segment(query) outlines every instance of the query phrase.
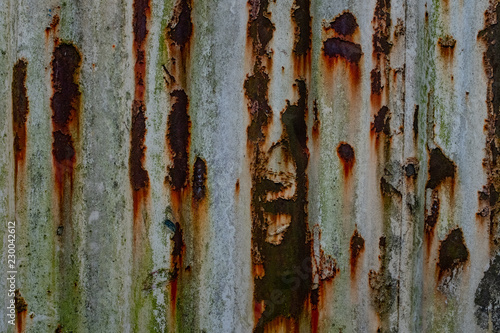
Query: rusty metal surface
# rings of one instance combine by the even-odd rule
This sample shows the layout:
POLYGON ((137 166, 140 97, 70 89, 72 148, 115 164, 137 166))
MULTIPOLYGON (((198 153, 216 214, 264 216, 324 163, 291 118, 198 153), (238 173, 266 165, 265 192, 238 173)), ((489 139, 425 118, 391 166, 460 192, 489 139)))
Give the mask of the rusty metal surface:
MULTIPOLYGON (((0 148, 0 216, 3 221, 16 220, 17 280, 15 299, 17 317, 15 327, 2 320, 0 332, 500 332, 500 82, 500 32, 498 22, 500 7, 497 1, 401 0, 338 1, 313 0, 232 0, 22 1, 0 0, 0 148)), ((1 241, 3 262, 7 262, 7 231, 1 241)), ((0 293, 7 301, 8 284, 0 284, 0 293)), ((6 302, 0 316, 6 318, 6 302)))

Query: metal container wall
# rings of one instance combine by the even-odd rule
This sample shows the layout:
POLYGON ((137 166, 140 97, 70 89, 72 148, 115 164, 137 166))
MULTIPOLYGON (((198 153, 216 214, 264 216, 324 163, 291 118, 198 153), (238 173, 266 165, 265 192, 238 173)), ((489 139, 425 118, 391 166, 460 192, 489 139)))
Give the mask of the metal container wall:
MULTIPOLYGON (((0 332, 500 332, 500 46, 499 5, 497 1, 403 0, 332 1, 318 0, 225 0, 25 1, 0 0, 0 220, 16 222, 16 324, 1 320, 0 332)), ((4 300, 0 316, 7 319, 9 285, 1 283, 0 292, 4 300)), ((5 226, 1 245, 3 264, 7 267, 9 235, 5 226)))

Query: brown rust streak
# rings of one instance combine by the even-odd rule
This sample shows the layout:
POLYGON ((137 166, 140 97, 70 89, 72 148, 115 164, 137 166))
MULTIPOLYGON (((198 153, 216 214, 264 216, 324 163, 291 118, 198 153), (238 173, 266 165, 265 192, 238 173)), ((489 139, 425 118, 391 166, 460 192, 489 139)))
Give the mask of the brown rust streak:
POLYGON ((372 56, 376 67, 371 72, 372 91, 371 92, 371 102, 375 110, 380 108, 382 101, 382 92, 385 91, 387 100, 389 93, 388 89, 389 85, 389 73, 388 69, 390 68, 389 54, 393 45, 390 41, 391 15, 391 5, 390 0, 377 0, 372 23, 374 29, 374 33, 372 38, 373 50, 372 56))
POLYGON ((133 7, 133 32, 134 36, 133 45, 133 53, 135 62, 134 69, 135 76, 134 99, 132 106, 131 147, 129 160, 130 168, 130 181, 133 192, 134 220, 134 242, 137 241, 139 224, 138 226, 141 208, 145 203, 149 194, 149 176, 147 171, 144 166, 145 160, 145 153, 146 147, 144 142, 146 133, 146 106, 145 102, 146 80, 146 44, 148 32, 147 26, 150 14, 150 0, 134 0, 133 7))
MULTIPOLYGON (((323 42, 322 53, 323 61, 326 67, 325 70, 329 73, 335 73, 337 69, 345 68, 349 81, 349 86, 354 88, 357 92, 361 80, 360 61, 363 55, 361 45, 354 40, 359 40, 359 27, 354 16, 349 12, 345 12, 335 18, 326 29, 327 38, 323 42)), ((333 81, 327 80, 326 85, 333 85, 333 81)))
POLYGON ((354 278, 356 276, 357 264, 359 259, 361 255, 364 251, 364 245, 365 241, 364 240, 359 233, 357 229, 355 229, 350 241, 350 254, 351 278, 354 278))
POLYGON ((14 170, 15 192, 18 193, 18 180, 24 171, 26 152, 26 143, 27 139, 26 126, 27 119, 29 112, 29 104, 26 87, 27 67, 27 62, 23 59, 19 59, 13 67, 12 90, 12 107, 13 127, 14 141, 13 148, 15 160, 14 170))
POLYGON ((172 91, 170 95, 173 101, 172 109, 168 117, 167 141, 171 152, 172 166, 168 168, 168 173, 167 180, 171 187, 172 191, 178 192, 187 186, 189 173, 189 154, 191 121, 188 112, 189 103, 188 102, 188 97, 184 91, 179 89, 172 91))
POLYGON ((16 316, 16 328, 18 333, 21 333, 25 331, 26 324, 26 320, 28 305, 18 289, 16 289, 15 292, 14 301, 16 316))
POLYGON ((65 226, 65 220, 70 218, 73 183, 74 166, 76 161, 75 140, 79 134, 79 119, 81 94, 78 82, 81 63, 81 55, 74 45, 65 43, 56 46, 52 63, 52 82, 54 93, 51 99, 53 135, 54 138, 52 151, 55 169, 55 173, 56 187, 59 199, 58 203, 60 211, 60 225, 65 226))
POLYGON ((478 38, 484 41, 487 47, 483 58, 486 75, 488 79, 488 89, 486 98, 488 114, 486 122, 486 132, 487 134, 485 143, 487 155, 485 162, 488 179, 485 186, 486 192, 489 198, 489 227, 490 249, 492 256, 500 247, 500 229, 499 225, 500 207, 500 202, 498 193, 500 192, 500 177, 497 176, 500 172, 500 64, 498 56, 500 53, 500 3, 491 1, 490 7, 485 14, 486 20, 486 28, 478 33, 478 38))
POLYGON ((189 79, 191 44, 194 31, 194 26, 192 20, 192 0, 176 0, 172 15, 165 30, 165 39, 168 49, 169 63, 162 65, 165 75, 165 80, 171 106, 167 121, 166 141, 170 163, 168 167, 165 182, 170 192, 170 199, 174 218, 177 222, 173 240, 174 244, 171 257, 173 276, 170 285, 170 299, 171 319, 173 323, 172 330, 179 330, 182 323, 177 320, 181 316, 188 316, 186 298, 197 297, 189 293, 192 281, 189 275, 196 276, 199 269, 198 265, 184 267, 183 258, 196 258, 202 252, 202 225, 206 222, 207 172, 206 163, 201 157, 197 157, 193 166, 192 179, 190 180, 191 119, 189 113, 189 79))

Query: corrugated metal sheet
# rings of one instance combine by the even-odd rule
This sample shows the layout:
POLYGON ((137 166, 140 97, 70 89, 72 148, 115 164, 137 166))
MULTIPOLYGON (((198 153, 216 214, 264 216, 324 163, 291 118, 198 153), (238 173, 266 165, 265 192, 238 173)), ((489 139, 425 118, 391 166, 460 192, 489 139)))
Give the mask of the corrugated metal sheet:
MULTIPOLYGON (((307 0, 192 1, 188 0, 30 1, 0 0, 0 99, 2 114, 0 118, 0 216, 4 224, 15 219, 17 261, 16 328, 2 320, 0 331, 41 332, 500 332, 499 178, 500 124, 500 37, 498 1, 400 0, 341 1, 307 0)), ((5 301, 0 316, 7 318, 8 284, 1 284, 0 293, 5 301)), ((7 271, 7 226, 2 240, 4 275, 7 271)))

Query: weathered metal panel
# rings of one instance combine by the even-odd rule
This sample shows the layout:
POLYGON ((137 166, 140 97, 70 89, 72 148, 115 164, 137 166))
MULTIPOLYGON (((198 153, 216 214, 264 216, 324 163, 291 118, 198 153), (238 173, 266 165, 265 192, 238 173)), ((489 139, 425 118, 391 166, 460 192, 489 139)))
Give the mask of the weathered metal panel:
MULTIPOLYGON (((342 1, 306 0, 195 1, 191 0, 65 1, 2 1, 0 27, 1 118, 0 123, 0 218, 16 221, 16 327, 2 321, 1 332, 235 332, 500 332, 499 190, 498 151, 500 146, 498 88, 498 5, 495 1, 399 0, 342 1)), ((0 315, 7 319, 8 285, 0 285, 5 302, 0 315)), ((7 266, 8 231, 2 239, 3 261, 7 266)))

